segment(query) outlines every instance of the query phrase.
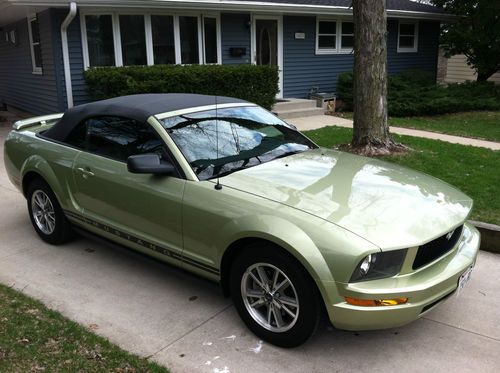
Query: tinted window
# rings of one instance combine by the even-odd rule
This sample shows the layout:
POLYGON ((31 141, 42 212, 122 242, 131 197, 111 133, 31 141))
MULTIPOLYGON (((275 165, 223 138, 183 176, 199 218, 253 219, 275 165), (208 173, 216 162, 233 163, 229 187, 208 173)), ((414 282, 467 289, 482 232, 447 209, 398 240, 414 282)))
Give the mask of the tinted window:
POLYGON ((154 64, 175 64, 175 52, 174 29, 173 16, 152 15, 151 18, 152 36, 153 42, 154 64))
POLYGON ((89 119, 75 128, 69 136, 67 140, 69 144, 89 151, 90 152, 111 158, 121 161, 126 161, 127 158, 132 155, 148 153, 157 153, 163 156, 163 143, 155 131, 147 124, 124 118, 114 117, 100 117, 89 119))
POLYGON ((217 63, 218 59, 217 52, 217 22, 216 18, 204 17, 204 31, 205 63, 209 64, 210 63, 217 63))
POLYGON ((336 22, 330 21, 319 21, 318 24, 318 49, 336 49, 336 22))
POLYGON ((146 54, 145 23, 144 16, 134 15, 120 15, 119 19, 120 21, 120 29, 122 49, 123 63, 125 66, 136 65, 147 65, 146 54))
POLYGON ((342 22, 341 48, 347 49, 352 48, 353 48, 354 42, 354 24, 351 22, 342 22))
POLYGON ((199 64, 198 35, 198 18, 190 16, 179 16, 179 25, 181 45, 181 64, 199 64))
POLYGON ((65 142, 70 145, 81 149, 84 149, 86 145, 87 131, 87 127, 85 122, 79 124, 79 125, 75 127, 66 139, 65 142))
POLYGON ((111 15, 85 15, 87 36, 89 60, 90 67, 97 66, 112 66, 115 64, 115 60, 113 36, 112 21, 111 15))
POLYGON ((204 180, 230 173, 240 169, 255 166, 277 158, 314 148, 314 144, 297 131, 274 115, 259 107, 236 107, 192 113, 164 119, 162 123, 193 169, 200 179, 204 180))

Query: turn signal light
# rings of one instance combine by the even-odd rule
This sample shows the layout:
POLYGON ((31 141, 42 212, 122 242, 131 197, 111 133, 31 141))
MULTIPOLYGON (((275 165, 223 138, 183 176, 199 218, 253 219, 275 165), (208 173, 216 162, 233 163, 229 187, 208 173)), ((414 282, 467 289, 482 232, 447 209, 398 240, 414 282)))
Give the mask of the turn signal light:
POLYGON ((349 304, 357 306, 371 307, 378 306, 391 306, 403 304, 407 303, 408 299, 408 298, 383 299, 379 300, 374 300, 360 299, 348 297, 345 297, 346 302, 349 304))

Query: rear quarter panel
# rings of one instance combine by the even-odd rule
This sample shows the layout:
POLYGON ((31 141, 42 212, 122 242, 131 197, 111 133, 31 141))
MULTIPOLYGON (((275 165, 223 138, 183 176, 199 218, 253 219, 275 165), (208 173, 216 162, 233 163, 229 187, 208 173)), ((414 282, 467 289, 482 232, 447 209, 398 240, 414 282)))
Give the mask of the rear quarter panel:
POLYGON ((18 189, 22 192, 22 179, 30 172, 34 172, 41 176, 49 185, 59 199, 59 202, 63 208, 74 210, 76 205, 72 202, 71 193, 71 189, 73 185, 72 167, 73 161, 79 151, 75 149, 43 139, 43 138, 36 136, 37 129, 23 131, 12 131, 8 136, 5 143, 4 152, 4 161, 9 178, 18 189))

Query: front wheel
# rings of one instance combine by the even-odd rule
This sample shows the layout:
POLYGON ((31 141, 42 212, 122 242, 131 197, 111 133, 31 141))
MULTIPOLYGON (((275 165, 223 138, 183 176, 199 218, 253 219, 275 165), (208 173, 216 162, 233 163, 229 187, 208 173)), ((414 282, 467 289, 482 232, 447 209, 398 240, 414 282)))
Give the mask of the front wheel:
POLYGON ((66 218, 61 208, 55 195, 47 184, 42 179, 35 179, 29 186, 27 192, 27 202, 30 218, 34 228, 38 235, 46 242, 56 245, 61 244, 69 240, 72 236, 72 231, 70 223, 66 218))
POLYGON ((237 310, 240 316, 249 328, 259 337, 273 344, 283 347, 295 347, 305 342, 316 330, 320 317, 320 304, 316 286, 306 271, 295 259, 278 247, 267 243, 260 243, 249 246, 233 263, 231 274, 231 294, 237 310))

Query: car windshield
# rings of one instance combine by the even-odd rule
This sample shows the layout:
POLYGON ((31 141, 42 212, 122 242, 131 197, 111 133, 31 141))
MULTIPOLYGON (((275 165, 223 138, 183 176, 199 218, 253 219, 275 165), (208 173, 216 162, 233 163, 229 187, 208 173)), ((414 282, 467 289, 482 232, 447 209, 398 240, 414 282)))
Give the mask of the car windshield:
POLYGON ((240 106, 242 107, 222 108, 217 110, 209 110, 165 118, 161 122, 192 167, 200 180, 205 180, 226 175, 235 171, 254 166, 282 157, 311 149, 316 147, 313 143, 289 125, 271 113, 257 106, 240 106))

